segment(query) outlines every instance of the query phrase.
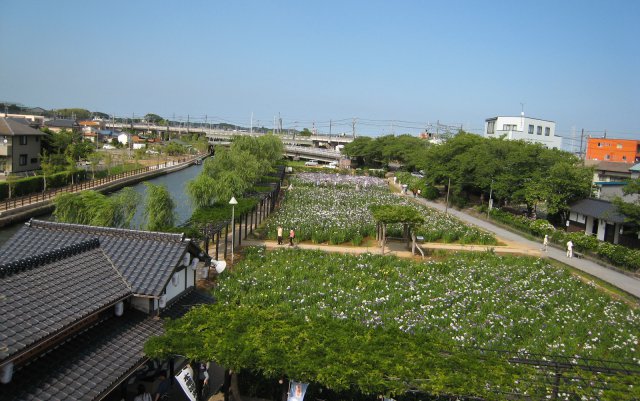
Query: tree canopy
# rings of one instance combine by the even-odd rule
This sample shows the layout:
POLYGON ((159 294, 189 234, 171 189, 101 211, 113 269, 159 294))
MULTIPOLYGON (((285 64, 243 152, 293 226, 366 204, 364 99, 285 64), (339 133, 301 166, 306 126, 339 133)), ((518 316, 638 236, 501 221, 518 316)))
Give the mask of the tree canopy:
POLYGON ((54 200, 55 209, 53 213, 57 221, 61 222, 99 226, 124 228, 128 228, 135 213, 139 197, 138 193, 132 188, 126 187, 117 194, 108 197, 92 190, 88 190, 77 193, 64 193, 57 196, 54 200))
MULTIPOLYGON (((619 197, 614 198, 613 202, 620 213, 624 215, 627 221, 633 224, 636 228, 640 227, 640 196, 638 196, 635 201, 625 201, 623 198, 619 197)), ((630 181, 623 189, 623 193, 626 195, 640 195, 640 178, 630 181)))
POLYGON ((227 202, 232 196, 239 197, 254 185, 260 177, 272 171, 272 165, 282 158, 283 148, 281 140, 273 135, 265 135, 260 137, 242 136, 237 136, 232 143, 230 148, 218 147, 214 158, 207 159, 204 164, 202 172, 194 179, 187 184, 187 192, 196 207, 211 207, 217 202, 227 202))
POLYGON ((146 222, 145 229, 151 231, 165 231, 174 227, 176 218, 175 213, 175 204, 167 187, 163 185, 157 185, 147 182, 143 183, 147 188, 144 210, 144 214, 146 222))
POLYGON ((343 153, 351 157, 357 158, 360 164, 375 167, 382 165, 386 165, 390 162, 397 162, 403 165, 406 169, 411 170, 415 169, 421 153, 425 151, 430 145, 427 141, 410 135, 389 135, 376 138, 366 137, 359 137, 344 146, 343 153))

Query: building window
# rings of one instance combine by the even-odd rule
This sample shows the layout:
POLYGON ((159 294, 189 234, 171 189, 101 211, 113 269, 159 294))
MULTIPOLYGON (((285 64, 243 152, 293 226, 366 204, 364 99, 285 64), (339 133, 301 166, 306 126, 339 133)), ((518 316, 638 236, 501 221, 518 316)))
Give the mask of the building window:
POLYGON ((622 144, 617 144, 616 147, 618 149, 622 149, 623 148, 622 144))
POLYGON ((35 142, 39 142, 39 136, 35 136, 35 142))
POLYGON ((550 127, 545 127, 545 136, 550 136, 550 127))
POLYGON ((624 155, 621 157, 623 158, 621 159, 626 161, 627 160, 626 155, 624 155))
POLYGON ((21 135, 19 140, 19 144, 22 145, 26 145, 27 143, 27 136, 25 135, 21 135))
POLYGON ((31 158, 30 161, 31 164, 36 164, 38 163, 38 159, 37 157, 35 158, 31 158))
POLYGON ((537 135, 542 135, 542 126, 537 126, 537 135))
POLYGON ((528 133, 532 135, 534 134, 534 125, 529 125, 528 128, 528 133))
POLYGON ((19 155, 19 165, 22 166, 26 166, 27 164, 27 156, 26 154, 23 154, 19 155))
POLYGON ((606 155, 605 156, 605 160, 610 160, 610 155, 608 154, 606 155))
POLYGON ((597 145, 599 148, 603 146, 602 145, 599 141, 597 144, 597 145))

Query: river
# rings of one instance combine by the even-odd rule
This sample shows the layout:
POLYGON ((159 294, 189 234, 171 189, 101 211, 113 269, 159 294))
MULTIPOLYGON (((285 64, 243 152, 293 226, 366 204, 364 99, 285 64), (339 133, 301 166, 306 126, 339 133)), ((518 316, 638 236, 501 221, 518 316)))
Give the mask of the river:
MULTIPOLYGON (((158 185, 165 185, 168 189, 176 205, 176 224, 179 225, 187 221, 192 213, 192 208, 190 200, 186 193, 186 183, 199 174, 202 169, 203 165, 194 165, 179 171, 164 175, 133 185, 132 188, 137 192, 141 194, 141 199, 131 224, 131 229, 139 229, 144 224, 143 217, 144 201, 147 187, 143 183, 148 182, 158 185)), ((15 234, 24 223, 18 223, 0 229, 0 246, 10 239, 9 238, 15 234)), ((38 216, 37 219, 49 220, 53 220, 53 215, 38 216)), ((111 193, 115 195, 118 191, 111 193)))

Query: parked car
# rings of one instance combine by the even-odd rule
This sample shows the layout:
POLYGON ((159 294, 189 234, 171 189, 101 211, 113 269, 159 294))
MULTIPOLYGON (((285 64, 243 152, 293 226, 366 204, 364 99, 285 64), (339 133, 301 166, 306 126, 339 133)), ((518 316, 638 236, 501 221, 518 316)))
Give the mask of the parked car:
POLYGON ((331 169, 335 169, 337 168, 337 164, 336 162, 332 162, 323 167, 331 169))
POLYGON ((306 166, 318 166, 318 161, 314 160, 310 160, 306 162, 303 164, 306 166))

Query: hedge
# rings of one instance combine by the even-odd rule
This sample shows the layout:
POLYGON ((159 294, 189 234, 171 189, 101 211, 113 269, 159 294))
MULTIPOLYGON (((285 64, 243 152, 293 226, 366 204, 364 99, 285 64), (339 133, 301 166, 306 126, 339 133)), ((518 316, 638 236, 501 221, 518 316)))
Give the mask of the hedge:
MULTIPOLYGON (((13 181, 11 185, 14 185, 12 197, 18 197, 36 193, 42 192, 44 188, 44 183, 43 176, 33 176, 18 179, 13 181)), ((66 171, 53 174, 47 177, 47 189, 63 187, 71 183, 71 172, 66 171)), ((9 195, 9 184, 5 181, 0 183, 0 201, 8 199, 9 195)), ((76 182, 86 179, 87 171, 81 170, 74 173, 76 182)))
POLYGON ((588 252, 595 255, 617 267, 634 272, 640 271, 640 250, 633 249, 603 241, 599 241, 596 237, 580 232, 574 232, 568 233, 563 230, 557 230, 547 220, 541 219, 532 219, 522 216, 517 216, 499 209, 500 208, 493 208, 490 213, 491 217, 496 220, 527 233, 540 237, 542 237, 546 234, 550 236, 552 242, 556 243, 564 247, 570 239, 573 243, 576 250, 582 252, 588 252))

